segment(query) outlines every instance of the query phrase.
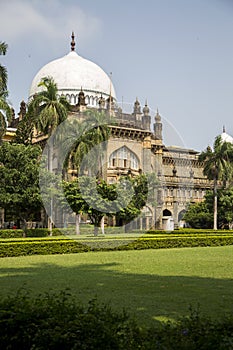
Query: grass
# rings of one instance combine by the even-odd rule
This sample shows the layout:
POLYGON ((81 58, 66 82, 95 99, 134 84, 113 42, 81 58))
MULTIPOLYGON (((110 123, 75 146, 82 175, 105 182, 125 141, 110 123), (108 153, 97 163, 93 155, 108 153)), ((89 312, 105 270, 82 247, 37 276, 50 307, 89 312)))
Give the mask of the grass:
POLYGON ((81 301, 86 302, 92 298, 97 297, 100 302, 108 302, 115 308, 125 308, 137 317, 140 322, 148 324, 167 319, 176 319, 180 316, 188 314, 190 305, 195 309, 199 304, 201 312, 214 318, 218 318, 225 314, 233 311, 233 246, 226 247, 188 248, 153 250, 105 252, 94 252, 78 254, 34 256, 0 259, 0 296, 14 293, 21 288, 26 288, 33 295, 50 291, 58 291, 67 289, 81 301))

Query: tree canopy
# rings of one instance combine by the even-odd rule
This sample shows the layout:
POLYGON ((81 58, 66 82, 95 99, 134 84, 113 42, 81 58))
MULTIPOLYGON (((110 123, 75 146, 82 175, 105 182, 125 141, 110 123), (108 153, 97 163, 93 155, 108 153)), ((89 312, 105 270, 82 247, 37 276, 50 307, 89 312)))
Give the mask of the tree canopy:
POLYGON ((210 147, 206 147, 208 148, 199 155, 199 160, 204 163, 203 174, 207 176, 208 179, 213 181, 213 194, 214 192, 213 201, 214 201, 213 208, 213 228, 217 230, 217 208, 218 186, 218 181, 222 180, 224 186, 228 180, 232 178, 233 168, 232 164, 233 160, 233 145, 230 143, 222 140, 221 136, 217 136, 215 140, 213 149, 210 147))
MULTIPOLYGON (((8 75, 6 67, 1 64, 0 65, 0 143, 1 143, 3 135, 5 134, 7 125, 7 120, 9 123, 12 119, 12 111, 7 101, 8 92, 7 89, 8 75)), ((0 42, 0 55, 5 55, 7 52, 8 45, 4 42, 0 42)))
POLYGON ((9 213, 13 213, 15 220, 20 220, 25 222, 32 219, 35 213, 41 209, 42 205, 39 189, 39 164, 38 159, 41 153, 39 146, 27 146, 20 144, 12 144, 5 142, 0 147, 0 207, 4 208, 9 213))

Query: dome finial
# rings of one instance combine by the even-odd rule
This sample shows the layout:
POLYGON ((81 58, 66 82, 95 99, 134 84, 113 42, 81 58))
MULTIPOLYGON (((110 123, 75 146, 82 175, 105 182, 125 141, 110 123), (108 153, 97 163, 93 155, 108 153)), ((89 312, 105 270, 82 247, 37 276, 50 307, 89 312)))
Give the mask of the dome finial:
POLYGON ((74 41, 75 37, 73 30, 72 32, 71 39, 72 37, 71 46, 71 52, 74 51, 75 51, 75 39, 74 41))

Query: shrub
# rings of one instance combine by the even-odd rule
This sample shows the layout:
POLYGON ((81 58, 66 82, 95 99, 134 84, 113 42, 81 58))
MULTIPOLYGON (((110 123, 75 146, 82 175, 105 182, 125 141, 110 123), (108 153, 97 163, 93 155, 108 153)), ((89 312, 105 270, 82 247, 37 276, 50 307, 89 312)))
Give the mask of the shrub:
POLYGON ((179 349, 202 350, 232 349, 233 339, 233 317, 230 315, 216 321, 200 315, 198 311, 191 311, 189 316, 183 317, 176 322, 170 322, 162 323, 158 326, 146 327, 139 326, 135 320, 129 317, 126 311, 113 311, 108 304, 100 304, 94 299, 85 306, 72 297, 68 293, 63 291, 57 294, 46 294, 32 299, 25 290, 0 301, 0 349, 51 349, 110 350, 138 350, 160 349, 172 350, 179 349))
POLYGON ((3 301, 0 301, 1 316, 0 325, 0 345, 1 349, 60 349, 66 350, 75 349, 95 350, 101 349, 136 349, 137 331, 140 332, 139 327, 131 320, 125 312, 113 312, 109 306, 105 305, 98 305, 96 300, 91 300, 86 307, 77 302, 64 292, 57 294, 49 294, 33 299, 29 299, 27 293, 20 292, 16 297, 9 297, 3 301))
POLYGON ((0 232, 0 238, 17 238, 24 237, 24 231, 20 229, 1 229, 0 232))
POLYGON ((59 239, 55 239, 48 240, 34 240, 30 241, 26 240, 16 241, 10 241, 0 242, 0 257, 8 257, 30 255, 40 255, 57 254, 78 253, 82 252, 89 251, 88 247, 77 242, 69 239, 65 240, 59 239))

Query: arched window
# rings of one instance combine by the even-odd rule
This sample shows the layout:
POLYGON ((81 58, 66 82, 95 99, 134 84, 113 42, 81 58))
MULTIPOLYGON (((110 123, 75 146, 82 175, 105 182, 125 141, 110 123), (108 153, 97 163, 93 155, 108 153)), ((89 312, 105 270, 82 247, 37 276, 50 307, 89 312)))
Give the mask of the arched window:
POLYGON ((109 162, 109 166, 112 167, 130 168, 135 170, 139 169, 139 161, 136 155, 126 147, 124 146, 115 151, 110 155, 109 162))
POLYGON ((90 98, 87 94, 85 97, 85 102, 88 106, 90 103, 90 98))
POLYGON ((70 101, 71 104, 74 105, 76 101, 75 100, 75 95, 73 94, 71 94, 70 101))

